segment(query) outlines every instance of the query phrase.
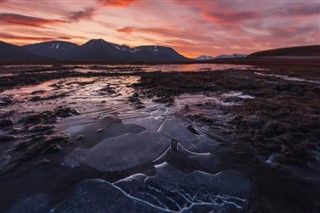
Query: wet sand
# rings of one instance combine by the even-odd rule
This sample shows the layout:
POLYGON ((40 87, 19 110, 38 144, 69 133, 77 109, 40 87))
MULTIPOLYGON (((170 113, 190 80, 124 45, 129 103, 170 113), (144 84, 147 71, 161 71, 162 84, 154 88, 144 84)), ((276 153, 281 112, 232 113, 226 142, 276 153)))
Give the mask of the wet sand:
POLYGON ((320 124, 320 72, 318 64, 295 63, 284 66, 260 62, 259 67, 250 66, 218 67, 205 65, 189 67, 137 65, 81 65, 2 67, 0 82, 0 212, 88 212, 95 212, 103 209, 112 212, 126 212, 134 209, 141 212, 208 212, 212 210, 226 212, 316 212, 320 210, 320 156, 319 152, 320 124), (118 204, 110 196, 124 201, 118 204))

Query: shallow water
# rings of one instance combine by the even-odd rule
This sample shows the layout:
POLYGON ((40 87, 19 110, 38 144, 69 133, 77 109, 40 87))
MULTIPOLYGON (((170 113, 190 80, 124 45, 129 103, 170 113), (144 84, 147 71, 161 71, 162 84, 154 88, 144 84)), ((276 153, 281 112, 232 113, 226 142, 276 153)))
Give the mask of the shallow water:
POLYGON ((264 69, 249 65, 243 65, 221 64, 203 64, 177 64, 155 65, 103 65, 99 64, 95 65, 65 65, 61 66, 43 65, 39 66, 31 65, 12 65, 0 66, 0 77, 17 75, 21 73, 37 73, 50 74, 58 71, 61 72, 68 72, 73 71, 83 73, 93 72, 98 73, 106 73, 104 72, 113 73, 121 73, 144 72, 158 72, 156 71, 165 72, 200 72, 205 71, 228 70, 232 69, 243 70, 266 70, 264 69))

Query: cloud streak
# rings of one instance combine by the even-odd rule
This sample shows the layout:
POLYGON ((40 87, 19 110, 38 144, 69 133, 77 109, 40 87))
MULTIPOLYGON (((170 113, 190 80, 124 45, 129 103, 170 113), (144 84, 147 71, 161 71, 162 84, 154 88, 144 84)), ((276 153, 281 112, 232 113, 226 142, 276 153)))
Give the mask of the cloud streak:
POLYGON ((93 16, 96 15, 96 9, 93 7, 87 7, 82 10, 78 11, 73 11, 68 14, 66 18, 71 22, 79 22, 81 20, 88 20, 92 19, 93 16))
POLYGON ((47 25, 51 25, 65 23, 65 21, 63 20, 51 19, 47 19, 29 16, 22 15, 18 14, 10 13, 0 13, 0 22, 1 24, 10 25, 22 26, 37 27, 42 27, 47 25))
POLYGON ((294 16, 319 16, 320 12, 320 3, 312 3, 307 4, 287 5, 289 6, 282 8, 280 8, 274 12, 273 13, 274 15, 291 17, 294 16))
POLYGON ((201 15, 206 19, 213 22, 215 24, 220 25, 224 25, 228 26, 233 25, 237 25, 244 22, 256 19, 256 18, 260 17, 260 14, 258 12, 248 11, 241 12, 227 11, 219 11, 215 12, 202 12, 201 15))

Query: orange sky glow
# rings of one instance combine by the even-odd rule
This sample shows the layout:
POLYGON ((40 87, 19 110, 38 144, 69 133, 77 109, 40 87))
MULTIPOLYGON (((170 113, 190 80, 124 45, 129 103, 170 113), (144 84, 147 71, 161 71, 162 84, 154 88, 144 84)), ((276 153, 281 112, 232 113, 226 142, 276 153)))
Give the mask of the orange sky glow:
POLYGON ((316 0, 230 0, 31 0, 0 0, 0 40, 19 45, 55 40, 61 40, 81 44, 93 38, 101 38, 109 42, 131 46, 148 45, 156 45, 169 46, 188 57, 196 57, 200 55, 210 55, 214 56, 222 54, 243 53, 250 53, 261 50, 281 47, 320 44, 320 2, 316 0))

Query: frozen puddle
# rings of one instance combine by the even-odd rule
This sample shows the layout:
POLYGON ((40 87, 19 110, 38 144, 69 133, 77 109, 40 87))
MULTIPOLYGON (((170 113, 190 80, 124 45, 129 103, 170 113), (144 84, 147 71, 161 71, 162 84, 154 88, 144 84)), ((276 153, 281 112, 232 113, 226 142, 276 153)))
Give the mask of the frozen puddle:
POLYGON ((64 158, 63 164, 72 168, 80 166, 80 165, 89 166, 103 172, 107 172, 120 171, 145 164, 153 160, 162 154, 170 145, 170 139, 160 135, 153 135, 147 132, 138 134, 127 134, 106 139, 90 149, 77 148, 71 153, 64 158))
POLYGON ((72 196, 65 199, 50 210, 48 204, 49 197, 45 194, 38 194, 21 201, 11 208, 7 213, 18 213, 27 210, 34 213, 50 212, 51 213, 70 213, 125 212, 242 212, 244 208, 247 204, 251 187, 248 179, 235 171, 229 170, 223 171, 213 175, 205 172, 197 171, 187 174, 181 172, 169 164, 165 162, 156 166, 156 172, 155 176, 147 176, 143 174, 136 174, 121 180, 114 183, 98 179, 85 180, 78 184, 72 196))
MULTIPOLYGON (((64 157, 63 165, 74 168, 81 166, 88 166, 104 172, 122 171, 149 163, 154 161, 164 154, 170 147, 172 140, 178 141, 186 150, 191 152, 201 153, 211 151, 215 149, 218 143, 214 140, 202 135, 197 135, 188 130, 184 123, 175 118, 170 116, 166 116, 164 119, 146 118, 134 119, 130 121, 126 121, 125 124, 130 125, 134 124, 145 128, 145 132, 135 133, 128 133, 114 137, 104 139, 101 142, 89 149, 77 148, 64 157)), ((212 168, 216 164, 211 164, 212 168)))
POLYGON ((303 82, 307 82, 311 83, 320 84, 320 81, 313 80, 309 80, 302 78, 295 77, 291 77, 283 75, 267 74, 256 72, 254 72, 255 74, 259 76, 272 77, 280 78, 284 80, 290 81, 303 82))
MULTIPOLYGON (((132 117, 123 115, 121 117, 121 124, 111 123, 107 121, 105 130, 96 134, 94 137, 95 141, 92 141, 92 147, 78 147, 64 157, 62 164, 68 167, 74 168, 82 166, 88 166, 102 172, 124 171, 133 168, 156 162, 160 163, 164 161, 171 151, 173 143, 178 144, 176 148, 179 153, 197 164, 210 171, 218 165, 219 161, 216 157, 211 154, 221 142, 225 141, 207 135, 205 129, 201 129, 178 113, 182 109, 187 105, 211 102, 216 103, 218 97, 209 97, 201 95, 184 95, 176 99, 175 106, 169 108, 162 105, 149 104, 143 111, 136 112, 132 117), (195 133, 189 128, 199 130, 195 133), (118 132, 118 134, 112 134, 112 132, 118 132), (118 127, 113 128, 116 124, 118 127)), ((91 124, 82 129, 74 128, 80 131, 76 133, 74 129, 66 129, 74 135, 83 135, 86 139, 89 134, 95 132, 99 125, 95 124, 91 124)), ((232 92, 221 95, 221 98, 226 97, 237 97, 241 99, 249 99, 254 98, 239 92, 232 92)))

